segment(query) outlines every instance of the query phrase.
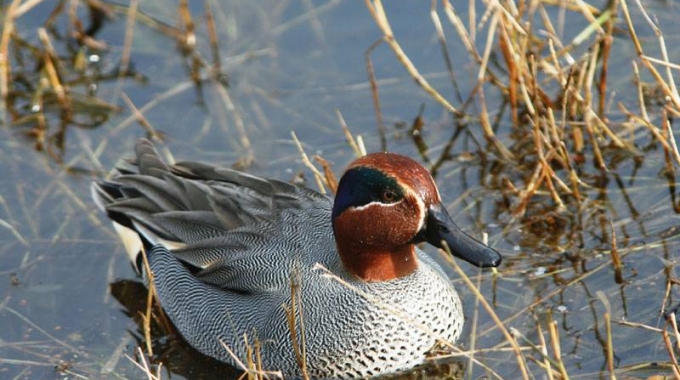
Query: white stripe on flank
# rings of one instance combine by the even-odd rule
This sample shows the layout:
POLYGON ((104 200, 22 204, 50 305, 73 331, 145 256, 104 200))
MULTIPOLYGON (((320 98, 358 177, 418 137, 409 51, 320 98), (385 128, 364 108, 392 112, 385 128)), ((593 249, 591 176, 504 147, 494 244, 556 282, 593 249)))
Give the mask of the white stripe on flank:
POLYGON ((134 227, 136 229, 132 229, 115 222, 113 224, 116 231, 123 243, 127 254, 132 263, 136 263, 137 256, 142 250, 143 244, 140 235, 141 235, 153 245, 161 244, 170 251, 186 247, 186 243, 163 239, 159 237, 140 224, 133 221, 134 227))
POLYGON ((126 252, 131 262, 135 265, 137 255, 141 252, 142 248, 142 242, 139 234, 135 231, 116 222, 112 222, 113 226, 119 237, 123 243, 126 252))

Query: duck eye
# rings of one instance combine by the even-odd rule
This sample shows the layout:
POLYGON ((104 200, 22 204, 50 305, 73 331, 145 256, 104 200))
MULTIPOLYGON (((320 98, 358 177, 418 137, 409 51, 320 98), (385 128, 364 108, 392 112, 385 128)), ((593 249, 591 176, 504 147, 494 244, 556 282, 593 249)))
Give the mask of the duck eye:
POLYGON ((390 189, 386 189, 382 192, 381 197, 382 201, 386 203, 390 203, 394 202, 397 198, 397 194, 392 190, 390 189))

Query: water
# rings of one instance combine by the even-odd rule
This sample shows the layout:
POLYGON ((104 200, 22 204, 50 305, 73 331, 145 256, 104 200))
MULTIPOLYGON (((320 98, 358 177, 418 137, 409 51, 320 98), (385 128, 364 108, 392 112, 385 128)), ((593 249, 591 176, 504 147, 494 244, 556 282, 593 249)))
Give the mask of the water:
MULTIPOLYGON (((77 122, 93 125, 107 116, 98 128, 78 128, 71 123, 65 128, 63 149, 48 138, 42 152, 31 149, 36 141, 27 134, 32 123, 0 128, 0 263, 0 379, 139 378, 145 375, 125 355, 135 357, 135 347, 144 344, 140 313, 144 310, 146 291, 132 269, 106 218, 95 208, 89 196, 89 182, 106 174, 121 158, 130 156, 134 140, 148 133, 135 120, 126 99, 143 111, 146 122, 165 137, 166 144, 176 159, 202 160, 227 165, 246 162, 251 173, 290 180, 303 173, 308 186, 316 186, 289 134, 294 130, 309 155, 322 154, 338 174, 353 157, 342 133, 336 111, 341 113, 353 133, 361 134, 369 152, 381 148, 363 54, 381 35, 362 2, 272 2, 212 4, 218 28, 223 71, 228 75, 229 88, 209 81, 196 88, 189 76, 190 59, 181 57, 173 40, 144 19, 136 22, 131 58, 135 75, 122 80, 98 80, 96 96, 121 110, 87 104, 77 110, 77 122)), ((481 281, 482 292, 506 327, 518 330, 517 342, 528 350, 527 340, 537 345, 551 320, 556 321, 567 371, 572 377, 607 377, 605 313, 611 315, 615 365, 628 375, 641 377, 664 370, 647 366, 647 372, 630 369, 634 364, 669 361, 660 333, 622 324, 625 320, 663 329, 661 310, 677 304, 676 290, 668 285, 675 277, 678 243, 675 178, 664 173, 664 153, 643 128, 634 132, 641 156, 625 155, 612 149, 604 152, 610 171, 595 170, 591 155, 578 169, 585 182, 582 203, 570 202, 566 213, 558 211, 545 193, 536 194, 523 217, 514 218, 511 211, 517 198, 503 180, 521 184, 528 179, 526 170, 498 160, 486 146, 475 119, 460 137, 449 114, 419 89, 383 43, 372 55, 378 79, 388 149, 433 163, 444 157, 436 175, 443 199, 461 227, 477 236, 488 231, 490 244, 504 253, 506 260, 497 277, 485 272, 481 281), (407 130, 423 104, 425 125, 423 140, 429 149, 422 155, 407 130), (613 228, 623 263, 622 281, 615 276, 610 257, 613 228)), ((387 5, 395 35, 422 74, 449 99, 456 99, 430 20, 429 4, 413 1, 387 5)), ((520 372, 504 336, 464 283, 454 275, 466 305, 468 335, 476 333, 475 348, 491 349, 475 357, 504 378, 519 378, 520 372)), ((203 357, 154 321, 154 352, 176 379, 237 378, 240 372, 203 357)), ((92 73, 110 74, 122 60, 125 31, 125 10, 116 11, 97 36, 110 47, 87 67, 92 73)), ((625 33, 613 41, 618 50, 610 71, 610 89, 617 91, 615 102, 635 99, 629 62, 635 56, 625 33)), ((478 67, 469 58, 449 24, 445 25, 461 94, 469 95, 474 85, 478 67)), ((53 8, 44 3, 19 19, 18 31, 28 42, 39 45, 35 27, 42 24, 53 8)), ((659 18, 669 47, 679 35, 674 4, 644 3, 659 18)), ((176 9, 160 1, 141 3, 139 10, 168 25, 178 25, 176 9)), ((504 115, 496 132, 505 144, 521 152, 523 139, 504 115)), ((629 3, 649 55, 659 51, 653 34, 629 3)), ((197 21, 198 50, 207 63, 212 61, 205 27, 197 21)), ((49 136, 59 130, 60 111, 53 100, 42 105, 48 108, 49 136)), ((577 34, 584 22, 571 17, 565 35, 577 34)), ((204 4, 192 2, 192 17, 203 20, 204 4)), ((59 51, 66 55, 68 41, 52 36, 59 51)), ((471 367, 472 378, 491 373, 476 364, 471 367)), ((56 25, 62 36, 68 23, 62 14, 56 25)), ((627 120, 613 105, 609 117, 615 120, 627 120)), ((20 98, 21 111, 31 110, 31 98, 20 98)), ((498 108, 501 98, 490 92, 488 102, 498 108)), ((468 275, 477 276, 477 269, 462 264, 468 275)), ((528 364, 537 377, 544 372, 533 363, 528 364)), ((669 51, 671 62, 679 61, 676 51, 669 51)), ((464 339, 461 346, 471 348, 472 339, 464 339)), ((80 7, 78 14, 86 21, 86 11, 80 7)), ((76 88, 84 95, 87 85, 76 88)))

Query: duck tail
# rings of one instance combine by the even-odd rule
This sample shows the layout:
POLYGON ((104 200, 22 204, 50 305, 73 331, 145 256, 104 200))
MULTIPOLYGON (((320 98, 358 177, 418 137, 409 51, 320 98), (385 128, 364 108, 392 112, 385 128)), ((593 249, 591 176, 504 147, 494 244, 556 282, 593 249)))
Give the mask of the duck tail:
POLYGON ((133 215, 127 212, 121 211, 121 205, 133 201, 136 195, 134 189, 116 181, 120 176, 139 174, 160 178, 171 170, 161 158, 152 142, 147 139, 143 138, 138 140, 135 147, 136 159, 126 161, 129 165, 136 166, 137 171, 118 167, 110 174, 111 180, 98 181, 91 183, 91 196, 98 208, 105 212, 112 221, 114 228, 124 245, 127 254, 137 273, 141 275, 144 267, 142 253, 149 252, 159 239, 151 230, 135 219, 133 215))

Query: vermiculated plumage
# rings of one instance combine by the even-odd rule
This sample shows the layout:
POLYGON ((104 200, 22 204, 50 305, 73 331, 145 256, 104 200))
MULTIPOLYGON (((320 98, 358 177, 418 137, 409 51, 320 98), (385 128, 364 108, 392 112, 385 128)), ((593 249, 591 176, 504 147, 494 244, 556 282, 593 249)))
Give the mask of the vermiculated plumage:
POLYGON ((171 166, 166 165, 148 140, 140 140, 136 148, 136 171, 121 171, 110 180, 93 184, 93 196, 113 221, 138 233, 144 242, 161 305, 186 340, 201 352, 222 361, 235 364, 224 344, 245 362, 247 344, 253 346, 257 340, 264 370, 280 370, 287 376, 300 375, 285 311, 291 309, 291 288, 300 297, 296 307, 296 337, 304 339, 307 369, 311 377, 352 378, 370 376, 406 369, 423 362, 425 353, 439 340, 455 342, 462 330, 463 316, 459 297, 440 267, 417 249, 418 267, 412 274, 388 281, 367 282, 346 271, 339 257, 331 223, 332 199, 315 191, 278 180, 265 179, 237 171, 193 162, 181 162, 171 166))

